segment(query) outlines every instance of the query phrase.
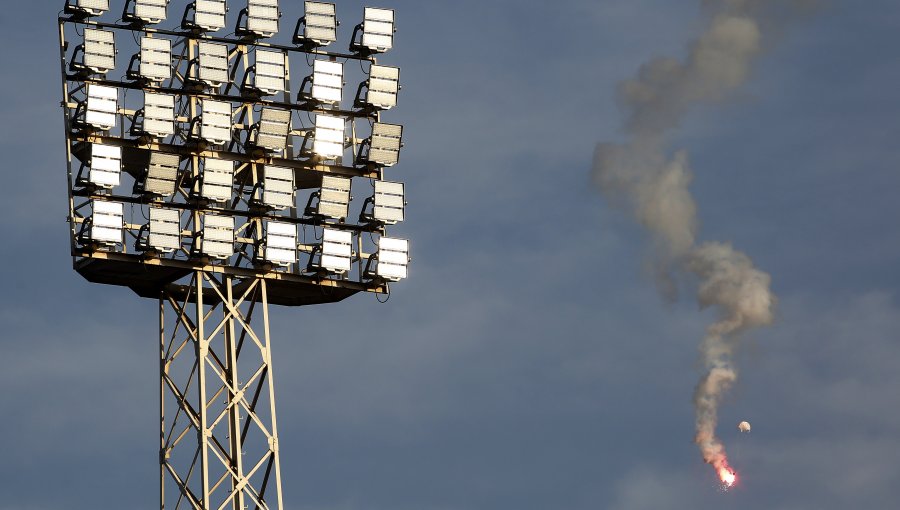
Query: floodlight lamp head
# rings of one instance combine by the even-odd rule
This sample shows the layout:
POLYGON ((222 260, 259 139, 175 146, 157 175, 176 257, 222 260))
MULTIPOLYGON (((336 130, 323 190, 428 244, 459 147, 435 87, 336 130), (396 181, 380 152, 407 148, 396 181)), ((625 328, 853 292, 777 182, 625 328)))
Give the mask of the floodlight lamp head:
POLYGON ((140 62, 139 70, 135 78, 150 83, 159 83, 170 79, 172 75, 171 41, 169 39, 145 37, 141 38, 139 58, 140 62))
POLYGON ((355 103, 355 107, 365 110, 388 110, 397 105, 397 98, 401 87, 399 81, 400 69, 396 67, 374 65, 370 67, 368 79, 361 84, 355 103), (365 86, 366 90, 365 97, 360 99, 359 94, 365 86))
POLYGON ((396 165, 399 161, 399 156, 402 145, 402 137, 403 127, 399 125, 375 122, 372 129, 372 134, 365 144, 366 152, 360 154, 363 163, 379 167, 388 167, 396 165))
POLYGON ((235 32, 240 36, 252 39, 267 38, 271 37, 277 33, 279 29, 279 21, 281 14, 278 5, 278 0, 248 0, 246 8, 241 11, 241 18, 243 21, 243 25, 239 24, 235 32))
POLYGON ((359 218, 360 222, 369 226, 377 226, 392 225, 404 221, 406 201, 403 183, 375 180, 374 185, 374 195, 366 200, 359 218))
POLYGON ((140 26, 160 23, 167 19, 167 8, 170 0, 131 0, 126 2, 126 11, 123 16, 123 20, 140 26), (127 9, 128 5, 132 8, 127 9))
POLYGON ((311 83, 309 93, 304 93, 307 101, 319 104, 325 104, 338 108, 342 100, 343 92, 343 64, 335 61, 317 59, 313 63, 313 74, 304 81, 304 86, 306 82, 311 83))
POLYGON ((314 157, 323 160, 334 160, 342 157, 344 152, 344 135, 345 123, 344 118, 340 117, 318 114, 316 118, 312 153, 314 157))
POLYGON ((252 141, 253 145, 268 152, 276 153, 284 151, 287 146, 287 142, 290 129, 291 116, 292 114, 291 110, 285 110, 268 107, 263 107, 260 114, 260 121, 252 127, 255 135, 252 141))
POLYGON ((234 177, 234 163, 230 161, 207 157, 203 159, 203 170, 199 177, 200 182, 199 191, 201 197, 212 202, 223 203, 229 201, 232 197, 232 192, 234 177))
POLYGON ((179 210, 160 207, 151 207, 149 213, 149 222, 144 228, 147 232, 147 236, 144 243, 138 243, 138 248, 146 252, 153 252, 163 254, 171 253, 177 250, 181 249, 181 229, 180 218, 181 214, 179 210))
POLYGON ((93 199, 91 203, 92 215, 83 223, 79 237, 83 245, 90 245, 109 250, 114 250, 116 246, 123 243, 124 235, 124 204, 117 202, 109 202, 93 199))
POLYGON ((320 219, 331 219, 343 222, 348 216, 351 193, 352 179, 336 176, 324 175, 322 179, 321 189, 312 195, 305 211, 305 215, 320 219), (318 199, 317 203, 313 204, 314 199, 318 199))
POLYGON ((83 44, 76 51, 76 55, 79 50, 83 53, 79 62, 74 57, 70 65, 71 69, 87 75, 105 75, 114 69, 116 65, 116 54, 115 35, 113 31, 89 28, 84 28, 83 44))
POLYGON ((91 17, 98 16, 109 10, 109 0, 66 0, 64 11, 67 13, 79 18, 91 17))
POLYGON ((328 228, 323 228, 323 242, 318 246, 319 257, 317 263, 310 259, 310 264, 323 272, 341 275, 346 273, 350 270, 353 253, 352 250, 352 232, 328 228))
POLYGON ((91 83, 87 83, 87 97, 83 108, 84 112, 82 123, 84 127, 103 131, 110 130, 116 127, 117 123, 118 109, 118 88, 91 83))
POLYGON ((364 21, 356 28, 350 47, 352 52, 365 56, 386 52, 392 48, 395 30, 395 19, 393 10, 389 9, 366 7, 364 11, 364 21), (359 40, 356 40, 356 33, 362 32, 359 40))
POLYGON ((242 89, 261 95, 273 95, 284 92, 286 88, 287 64, 286 56, 282 51, 258 49, 254 50, 254 59, 252 79, 248 81, 246 73, 242 89))
POLYGON ((299 20, 294 36, 294 43, 308 50, 329 45, 337 40, 336 30, 340 23, 336 18, 335 4, 331 3, 315 1, 305 1, 304 17, 299 20))
MULTIPOLYGON (((409 254, 409 243, 407 240, 385 237, 380 237, 378 244, 377 265, 374 276, 382 280, 394 282, 407 278, 408 274, 409 254)), ((370 271, 369 276, 372 276, 370 271)))
POLYGON ((289 168, 266 165, 263 170, 264 174, 263 180, 262 203, 265 207, 270 209, 281 210, 294 207, 295 197, 294 170, 289 168))
POLYGON ((119 185, 121 180, 122 160, 122 151, 121 147, 107 145, 96 143, 92 143, 91 148, 90 169, 88 177, 88 182, 92 188, 100 189, 108 191, 119 185))
POLYGON ((182 21, 182 27, 200 32, 210 32, 217 31, 225 27, 227 9, 226 0, 194 0, 185 11, 185 15, 182 21), (192 13, 190 17, 188 13, 192 13))
POLYGON ((147 92, 145 92, 142 124, 139 130, 142 134, 155 138, 163 138, 173 135, 175 131, 175 95, 147 92))
POLYGON ((200 235, 200 251, 203 255, 220 260, 227 260, 234 254, 235 228, 235 221, 234 217, 205 213, 202 218, 203 223, 200 235))
POLYGON ((169 154, 152 151, 150 155, 146 173, 139 189, 141 193, 152 198, 172 196, 175 193, 178 177, 180 162, 180 156, 176 154, 169 154))
POLYGON ((265 238, 259 259, 283 268, 287 268, 298 260, 297 253, 297 226, 291 223, 268 220, 265 223, 265 238))
POLYGON ((218 101, 210 99, 202 99, 201 105, 202 113, 199 118, 200 128, 199 139, 208 143, 216 145, 223 145, 232 140, 232 116, 233 112, 231 103, 224 101, 218 101))

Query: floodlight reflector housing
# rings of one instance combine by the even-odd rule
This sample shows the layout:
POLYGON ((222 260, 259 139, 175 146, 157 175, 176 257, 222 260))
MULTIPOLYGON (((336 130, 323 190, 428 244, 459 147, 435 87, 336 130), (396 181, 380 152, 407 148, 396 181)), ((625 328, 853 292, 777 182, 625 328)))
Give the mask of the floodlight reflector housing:
POLYGON ((277 0, 248 0, 246 24, 246 31, 259 37, 270 37, 277 33, 279 29, 279 22, 280 14, 277 0))
POLYGON ((276 51, 256 49, 255 54, 255 71, 252 84, 253 88, 267 95, 273 95, 286 91, 286 57, 284 53, 280 51, 276 51))
POLYGON ((317 215, 319 216, 341 220, 345 219, 348 215, 352 179, 327 175, 322 177, 322 185, 319 195, 319 199, 317 207, 317 215))
POLYGON ((96 200, 91 200, 92 212, 88 237, 92 242, 112 247, 123 242, 124 226, 124 204, 116 202, 108 202, 96 200))
POLYGON ((323 240, 321 248, 321 253, 318 266, 322 269, 339 274, 345 273, 350 270, 352 251, 352 232, 325 228, 323 234, 323 240))
POLYGON ((312 1, 305 1, 305 25, 303 39, 310 41, 316 46, 325 46, 337 40, 336 34, 337 24, 335 5, 331 3, 312 1))
POLYGON ((321 60, 315 60, 313 69, 312 92, 312 97, 318 101, 335 105, 340 103, 342 99, 343 83, 343 63, 321 60))
POLYGON ((377 221, 384 224, 395 224, 405 219, 405 201, 404 184, 399 182, 379 181, 375 181, 375 190, 373 200, 373 206, 372 217, 377 221))
POLYGON ((216 31, 225 27, 226 15, 226 0, 195 0, 194 5, 194 10, 193 25, 205 31, 216 31))
POLYGON ((215 88, 219 88, 223 84, 229 82, 228 45, 204 41, 198 42, 198 49, 199 55, 196 76, 197 80, 208 86, 215 88))
POLYGON ((179 210, 157 207, 151 207, 149 213, 149 225, 148 246, 162 253, 170 253, 181 248, 181 231, 180 218, 181 214, 179 210))
POLYGON ((144 37, 141 40, 140 76, 153 82, 161 82, 170 79, 172 74, 171 49, 171 41, 167 39, 144 37))
POLYGON ((158 138, 163 138, 174 134, 175 124, 175 97, 174 95, 145 92, 144 112, 142 128, 143 132, 154 136, 158 138))
POLYGON ((373 53, 379 52, 384 52, 392 48, 394 31, 394 11, 391 9, 386 9, 366 7, 364 11, 364 16, 362 41, 362 46, 373 53))
POLYGON ((222 145, 232 140, 232 106, 230 102, 218 101, 207 99, 202 99, 202 116, 200 137, 205 140, 216 145, 222 145))
POLYGON ((217 202, 224 202, 230 200, 232 196, 232 190, 234 175, 234 163, 230 161, 217 159, 208 157, 204 159, 204 166, 201 179, 201 188, 200 192, 202 197, 217 202))
POLYGON ((110 189, 120 184, 121 171, 122 165, 122 152, 121 147, 112 146, 95 143, 91 145, 91 159, 89 177, 89 182, 104 189, 110 189))
POLYGON ((116 64, 115 62, 116 50, 114 36, 114 32, 105 30, 85 28, 84 33, 83 60, 83 67, 91 72, 99 74, 105 74, 114 69, 116 64))
POLYGON ((169 154, 157 152, 151 152, 143 191, 148 194, 162 196, 168 196, 174 194, 177 180, 180 161, 180 156, 173 154, 169 154))
POLYGON ((201 253, 214 258, 224 260, 230 258, 234 251, 235 227, 235 219, 229 216, 216 215, 207 213, 203 215, 203 222, 201 246, 201 253))
POLYGON ((314 153, 326 159, 334 159, 342 156, 344 151, 344 129, 345 127, 344 118, 320 114, 316 116, 316 123, 313 150, 314 153))
POLYGON ((275 152, 282 151, 286 148, 288 134, 290 129, 291 111, 267 107, 262 108, 254 142, 256 146, 275 152))
POLYGON ((72 5, 67 2, 66 7, 79 13, 89 16, 98 16, 109 10, 109 0, 77 0, 76 4, 72 5))
POLYGON ((165 20, 167 16, 167 6, 170 0, 135 0, 133 11, 130 15, 131 18, 136 19, 148 24, 156 24, 165 20))
POLYGON ((265 205, 276 209, 283 209, 293 207, 295 203, 294 173, 293 169, 274 166, 266 166, 264 169, 263 202, 265 205))
POLYGON ((376 270, 376 275, 390 281, 397 281, 408 277, 409 249, 409 243, 407 240, 385 237, 381 237, 378 244, 379 248, 378 253, 378 262, 376 270))
POLYGON ((265 246, 263 256, 264 260, 286 267, 293 263, 297 262, 297 229, 296 225, 290 223, 274 221, 266 221, 265 246))
POLYGON ((366 97, 366 103, 377 109, 386 110, 396 106, 397 102, 397 96, 400 88, 399 81, 400 69, 395 67, 372 65, 370 69, 366 97))
POLYGON ((102 130, 109 130, 114 128, 117 122, 118 100, 118 88, 89 83, 87 86, 87 103, 84 121, 86 124, 102 130))
POLYGON ((367 157, 369 162, 388 167, 398 164, 402 140, 402 126, 398 125, 376 122, 373 126, 367 157))

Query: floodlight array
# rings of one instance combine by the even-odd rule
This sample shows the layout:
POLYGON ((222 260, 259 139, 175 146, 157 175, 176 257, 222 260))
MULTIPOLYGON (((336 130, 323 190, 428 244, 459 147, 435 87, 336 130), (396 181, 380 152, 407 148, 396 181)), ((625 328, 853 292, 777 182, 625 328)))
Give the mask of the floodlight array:
POLYGON ((148 247, 163 253, 170 253, 181 248, 181 238, 180 211, 173 209, 158 207, 150 207, 149 224, 148 247))
POLYGON ((146 37, 141 38, 140 75, 141 77, 152 82, 161 82, 170 79, 172 75, 171 48, 171 41, 167 39, 146 37))
POLYGON ((141 257, 207 264, 212 258, 236 267, 267 271, 280 267, 315 280, 347 281, 352 268, 358 268, 358 282, 373 290, 407 275, 408 243, 388 236, 387 228, 405 219, 404 184, 385 180, 385 171, 398 164, 403 137, 403 126, 382 121, 383 113, 397 105, 400 68, 378 64, 373 56, 393 48, 394 11, 367 7, 351 41, 351 55, 321 49, 336 40, 338 23, 333 2, 304 1, 305 12, 294 34, 295 48, 258 42, 279 32, 280 15, 278 0, 248 0, 237 18, 236 36, 211 37, 205 34, 226 27, 227 6, 225 0, 193 0, 185 11, 181 31, 148 27, 166 19, 169 0, 127 0, 121 20, 112 23, 89 19, 110 9, 107 1, 67 0, 65 23, 74 23, 79 42, 64 73, 69 153, 80 162, 77 177, 70 177, 73 225, 82 225, 76 236, 77 257, 89 257, 99 244, 105 251, 131 255, 131 247, 123 243, 127 228, 141 257), (345 65, 348 60, 361 61, 365 79, 348 105, 343 101, 345 65), (138 50, 121 74, 116 74, 116 42, 131 45, 119 31, 130 30, 138 50), (355 179, 369 179, 375 190, 347 221, 355 202, 351 194, 355 179), (299 51, 310 69, 298 91, 289 83, 290 68, 299 51), (123 219, 125 202, 133 215, 144 214, 137 226, 123 219), (144 106, 134 109, 132 90, 142 94, 144 106), (320 242, 308 244, 310 226, 320 242), (303 227, 304 242, 298 245, 299 226, 303 227), (133 196, 121 195, 127 183, 133 196))

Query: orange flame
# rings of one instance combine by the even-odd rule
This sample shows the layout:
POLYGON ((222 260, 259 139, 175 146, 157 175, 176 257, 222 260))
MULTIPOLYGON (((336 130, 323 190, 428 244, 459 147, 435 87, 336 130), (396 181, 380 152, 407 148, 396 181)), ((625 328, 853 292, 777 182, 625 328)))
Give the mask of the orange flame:
POLYGON ((722 483, 725 488, 729 488, 733 486, 737 479, 736 473, 726 466, 723 466, 718 469, 718 474, 722 483))

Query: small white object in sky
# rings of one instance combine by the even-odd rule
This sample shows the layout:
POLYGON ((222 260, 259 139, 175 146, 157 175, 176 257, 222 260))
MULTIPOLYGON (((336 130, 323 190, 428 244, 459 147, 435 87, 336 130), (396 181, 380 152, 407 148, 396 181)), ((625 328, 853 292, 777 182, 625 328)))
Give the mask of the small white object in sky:
POLYGON ((743 433, 747 433, 751 431, 751 427, 750 423, 746 421, 742 421, 738 426, 739 430, 743 433))

